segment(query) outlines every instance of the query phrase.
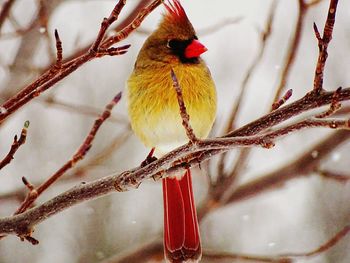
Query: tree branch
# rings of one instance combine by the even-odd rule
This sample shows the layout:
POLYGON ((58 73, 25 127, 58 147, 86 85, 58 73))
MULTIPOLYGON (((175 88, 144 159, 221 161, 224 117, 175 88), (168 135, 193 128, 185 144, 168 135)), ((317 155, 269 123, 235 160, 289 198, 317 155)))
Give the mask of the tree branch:
MULTIPOLYGON (((251 136, 263 130, 268 125, 271 127, 280 122, 285 120, 306 109, 318 108, 323 105, 331 103, 334 92, 323 92, 316 96, 315 93, 308 94, 303 98, 289 105, 283 107, 237 130, 230 133, 229 136, 240 136, 238 137, 231 137, 225 136, 218 138, 197 141, 195 149, 191 143, 178 148, 159 159, 151 163, 144 167, 140 167, 118 174, 105 177, 87 184, 77 186, 40 205, 29 210, 21 214, 10 217, 4 218, 0 220, 0 234, 16 234, 20 236, 30 236, 32 227, 53 215, 59 212, 83 201, 92 199, 114 191, 125 191, 139 186, 142 181, 159 175, 164 176, 169 173, 184 169, 183 164, 175 164, 179 159, 186 160, 188 165, 192 166, 196 165, 200 162, 212 157, 213 154, 218 154, 239 146, 248 146, 259 145, 265 147, 272 147, 272 140, 287 134, 304 128, 329 126, 334 124, 348 126, 348 121, 339 121, 319 119, 310 119, 291 124, 276 130, 259 135, 251 136), (293 111, 290 105, 293 105, 293 111)), ((339 91, 339 101, 350 100, 350 87, 339 91)))
POLYGON ((286 166, 283 167, 264 176, 257 177, 257 178, 238 187, 226 200, 226 204, 231 204, 260 194, 275 188, 283 186, 287 181, 308 175, 310 175, 319 165, 322 160, 334 149, 350 138, 350 132, 345 130, 341 130, 330 136, 318 144, 307 151, 296 160, 286 166), (317 151, 317 156, 315 159, 313 153, 317 151))
MULTIPOLYGON (((94 124, 84 141, 77 151, 70 160, 66 162, 63 166, 37 188, 31 187, 27 187, 29 188, 29 192, 27 196, 15 213, 18 214, 22 213, 28 209, 42 193, 46 190, 55 182, 67 171, 76 165, 76 163, 83 159, 89 150, 91 149, 92 143, 99 129, 105 120, 109 117, 114 106, 120 101, 121 97, 121 93, 118 93, 113 99, 106 107, 104 111, 99 118, 95 120, 94 124)), ((28 186, 28 183, 24 184, 28 186)), ((26 182, 28 181, 25 179, 26 182)))
POLYGON ((104 39, 105 34, 110 25, 118 18, 119 13, 124 5, 124 0, 120 0, 111 13, 109 17, 103 20, 100 30, 96 39, 88 51, 78 57, 64 63, 63 63, 61 71, 53 67, 39 77, 36 81, 24 88, 16 95, 4 103, 2 106, 7 111, 0 113, 0 123, 4 121, 8 116, 16 111, 28 102, 39 95, 70 74, 80 67, 80 66, 93 59, 105 55, 109 55, 124 54, 129 47, 129 44, 116 49, 110 47, 113 45, 124 39, 133 31, 137 28, 148 14, 154 10, 157 6, 161 4, 162 0, 155 0, 149 5, 140 11, 134 20, 127 26, 120 31, 115 35, 104 39))

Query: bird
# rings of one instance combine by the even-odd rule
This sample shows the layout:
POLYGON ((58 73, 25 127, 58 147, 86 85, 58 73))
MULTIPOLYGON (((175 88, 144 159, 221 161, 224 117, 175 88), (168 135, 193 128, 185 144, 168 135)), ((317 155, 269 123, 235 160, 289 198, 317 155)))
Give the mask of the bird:
MULTIPOLYGON (((183 98, 189 117, 189 122, 196 137, 200 139, 206 138, 211 130, 216 116, 217 102, 216 88, 210 72, 204 60, 199 56, 208 50, 198 39, 197 35, 184 9, 179 0, 166 0, 163 4, 166 9, 158 26, 145 41, 139 52, 132 72, 127 82, 128 91, 127 100, 128 113, 133 131, 146 147, 154 149, 154 158, 159 158, 178 147, 189 142, 185 129, 182 125, 182 120, 176 92, 171 72, 175 74, 182 91, 183 98)), ((164 217, 164 254, 166 262, 200 262, 202 252, 198 222, 193 193, 191 173, 189 168, 184 172, 162 178, 164 217)))

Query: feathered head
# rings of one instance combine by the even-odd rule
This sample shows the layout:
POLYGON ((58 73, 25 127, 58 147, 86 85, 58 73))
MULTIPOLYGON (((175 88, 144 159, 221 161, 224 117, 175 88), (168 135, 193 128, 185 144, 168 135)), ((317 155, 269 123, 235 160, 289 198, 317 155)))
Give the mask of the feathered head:
POLYGON ((195 31, 191 23, 188 18, 184 9, 178 0, 167 0, 164 4, 164 5, 166 9, 163 20, 160 26, 161 28, 165 27, 168 32, 169 30, 169 33, 176 33, 178 37, 186 39, 195 36, 195 31))
POLYGON ((169 61, 179 60, 184 63, 197 63, 199 55, 208 50, 199 42, 194 29, 186 14, 184 9, 178 0, 166 0, 164 4, 166 11, 161 22, 158 27, 149 37, 145 43, 140 54, 146 58, 154 60, 170 62, 169 61))
POLYGON ((167 14, 166 15, 167 19, 172 20, 175 22, 187 22, 188 20, 187 16, 184 9, 178 0, 174 0, 172 1, 168 0, 167 2, 164 2, 164 5, 167 10, 167 14))

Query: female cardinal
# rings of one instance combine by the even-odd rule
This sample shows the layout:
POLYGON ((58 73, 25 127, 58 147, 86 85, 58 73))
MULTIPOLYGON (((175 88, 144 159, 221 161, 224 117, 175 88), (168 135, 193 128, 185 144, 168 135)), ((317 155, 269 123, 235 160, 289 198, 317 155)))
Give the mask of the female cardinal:
MULTIPOLYGON (((195 31, 179 1, 175 0, 169 0, 165 4, 166 12, 157 29, 148 37, 138 55, 134 69, 128 81, 128 109, 133 130, 146 146, 155 148, 155 156, 159 157, 189 141, 183 126, 176 93, 171 76, 171 69, 175 73, 182 90, 184 102, 190 117, 190 123, 197 138, 206 138, 214 122, 216 111, 216 95, 215 86, 205 62, 200 58, 201 54, 207 50, 198 40, 195 31)), ((190 170, 188 168, 184 175, 182 174, 162 179, 164 210, 164 250, 166 260, 170 262, 196 262, 200 260, 201 254, 201 248, 197 217, 194 202, 190 170)))

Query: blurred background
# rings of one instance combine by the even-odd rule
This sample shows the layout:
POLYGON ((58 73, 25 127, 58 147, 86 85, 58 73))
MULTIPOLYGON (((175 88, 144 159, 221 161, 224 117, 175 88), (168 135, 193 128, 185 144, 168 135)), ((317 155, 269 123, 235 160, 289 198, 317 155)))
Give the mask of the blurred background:
MULTIPOLYGON (((201 218, 201 232, 204 255, 203 262, 246 262, 243 258, 224 260, 218 256, 227 253, 273 257, 280 254, 313 251, 326 242, 350 222, 350 185, 346 180, 336 180, 322 176, 325 171, 350 177, 349 164, 350 134, 326 129, 311 129, 295 133, 277 141, 273 149, 252 148, 248 151, 234 150, 223 159, 217 157, 194 171, 195 196, 201 218), (291 176, 265 191, 238 196, 236 191, 250 182, 272 175, 283 177, 287 172, 291 176), (220 191, 220 180, 225 180, 229 176, 235 177, 224 193, 220 191), (218 207, 213 208, 209 201, 220 199, 218 207), (312 160, 300 166, 299 158, 312 160), (327 139, 328 146, 318 150, 327 139)), ((16 210, 27 192, 20 178, 24 176, 35 185, 41 183, 69 160, 86 136, 97 116, 118 92, 123 91, 124 98, 113 110, 112 117, 102 125, 86 158, 51 187, 37 200, 37 205, 83 181, 89 181, 138 166, 149 152, 133 134, 129 127, 125 99, 125 85, 139 50, 147 36, 156 26, 165 10, 161 5, 145 19, 140 28, 119 44, 131 44, 128 53, 122 56, 105 57, 88 62, 17 112, 0 125, 0 156, 5 156, 11 145, 14 135, 19 133, 25 121, 30 120, 26 144, 21 147, 10 164, 0 171, 0 217, 9 216, 16 210)), ((233 127, 239 127, 269 112, 282 76, 295 33, 297 20, 302 20, 300 35, 284 90, 293 89, 292 101, 299 99, 312 89, 314 72, 318 49, 312 26, 314 21, 322 32, 330 1, 282 0, 270 1, 250 0, 246 1, 232 0, 181 0, 183 5, 201 40, 210 49, 203 56, 209 66, 217 87, 219 106, 216 122, 211 137, 224 135, 232 110, 237 104, 246 74, 250 72, 233 127), (271 19, 271 31, 262 38, 271 19)), ((135 262, 147 262, 150 254, 150 263, 159 260, 163 224, 161 182, 146 181, 138 189, 123 193, 115 193, 73 207, 50 218, 37 226, 33 236, 41 242, 36 246, 21 241, 13 235, 0 240, 0 262, 8 263, 25 262, 41 263, 76 262, 88 263, 135 262), (134 261, 125 259, 131 255, 134 261)), ((57 29, 63 44, 63 57, 68 57, 92 42, 96 36, 103 17, 108 16, 117 1, 109 0, 16 0, 1 28, 0 35, 0 102, 4 102, 27 84, 36 79, 55 59, 55 44, 53 32, 57 29)), ((350 1, 340 1, 332 40, 325 72, 324 87, 328 90, 349 86, 350 81, 348 70, 350 63, 350 1)), ((333 247, 313 257, 296 258, 295 262, 325 263, 330 262, 350 262, 350 239, 349 234, 333 247)), ((128 0, 119 20, 124 21, 141 2, 136 0, 128 0)), ((349 115, 348 105, 344 103, 344 113, 349 115)), ((1 7, 6 1, 0 0, 1 7)))

